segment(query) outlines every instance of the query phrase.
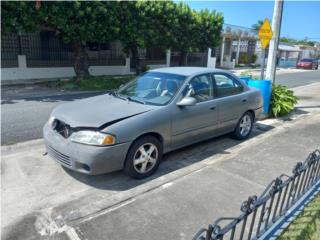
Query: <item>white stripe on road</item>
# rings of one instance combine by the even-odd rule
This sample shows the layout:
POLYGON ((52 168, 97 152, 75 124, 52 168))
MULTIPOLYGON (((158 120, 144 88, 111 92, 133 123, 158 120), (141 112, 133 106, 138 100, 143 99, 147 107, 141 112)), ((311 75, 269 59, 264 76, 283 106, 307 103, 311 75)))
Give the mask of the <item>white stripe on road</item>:
POLYGON ((71 239, 69 240, 81 240, 81 239, 74 228, 70 227, 66 232, 67 236, 71 239))

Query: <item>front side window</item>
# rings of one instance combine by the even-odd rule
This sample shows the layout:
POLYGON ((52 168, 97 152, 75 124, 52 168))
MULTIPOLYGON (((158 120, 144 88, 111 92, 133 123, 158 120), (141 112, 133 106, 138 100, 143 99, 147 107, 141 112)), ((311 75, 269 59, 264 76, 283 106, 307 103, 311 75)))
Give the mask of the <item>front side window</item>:
POLYGON ((231 77, 223 74, 213 74, 214 78, 218 97, 223 97, 232 95, 240 93, 243 91, 243 86, 237 81, 231 77))
POLYGON ((163 105, 167 104, 171 100, 182 85, 186 78, 186 76, 175 74, 155 72, 148 72, 138 77, 121 88, 119 89, 118 94, 122 97, 153 105, 163 105))
POLYGON ((210 76, 211 75, 206 74, 204 75, 200 75, 195 77, 191 80, 190 81, 186 87, 183 92, 183 96, 186 97, 191 97, 196 98, 197 102, 201 102, 209 100, 213 98, 213 93, 212 82, 210 76))

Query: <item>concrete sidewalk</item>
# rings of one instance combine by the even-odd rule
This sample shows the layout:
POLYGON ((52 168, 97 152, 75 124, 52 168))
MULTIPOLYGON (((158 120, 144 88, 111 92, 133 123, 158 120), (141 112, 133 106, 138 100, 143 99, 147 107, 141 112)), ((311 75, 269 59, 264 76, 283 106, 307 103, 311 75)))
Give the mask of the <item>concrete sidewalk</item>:
POLYGON ((283 173, 290 174, 296 162, 304 160, 310 152, 319 147, 320 129, 320 114, 310 117, 307 121, 303 120, 282 127, 274 134, 260 141, 256 141, 249 147, 235 154, 226 151, 225 155, 230 155, 226 160, 216 163, 213 157, 205 160, 207 166, 176 181, 170 182, 158 189, 150 193, 134 199, 117 209, 106 211, 93 219, 85 218, 73 225, 81 239, 191 239, 197 231, 220 217, 228 217, 240 215, 240 204, 251 195, 260 194, 271 180, 283 173))
MULTIPOLYGON (((260 76, 261 72, 261 68, 237 68, 239 69, 234 69, 230 71, 234 73, 234 74, 239 76, 242 72, 253 72, 251 73, 255 76, 260 76)), ((286 68, 281 68, 277 67, 277 69, 276 74, 279 75, 289 73, 294 73, 307 72, 311 70, 300 69, 294 68, 296 67, 286 68)))
POLYGON ((232 140, 223 137, 219 139, 200 144, 173 154, 164 161, 155 177, 142 181, 135 181, 117 173, 96 178, 87 177, 68 172, 62 172, 59 167, 50 162, 37 163, 39 169, 33 170, 33 159, 26 153, 25 162, 19 166, 15 160, 16 156, 5 159, 4 170, 3 215, 5 217, 23 213, 20 220, 12 222, 4 228, 3 239, 120 239, 190 239, 202 227, 222 216, 237 216, 240 212, 240 205, 249 196, 261 193, 269 182, 282 173, 290 174, 296 162, 304 160, 309 153, 319 147, 320 125, 320 113, 314 113, 285 123, 270 131, 259 135, 237 145, 231 144, 232 140), (15 170, 8 161, 14 161, 15 170), (10 176, 12 183, 6 177, 10 176), (13 180, 14 175, 17 179, 13 180), (49 180, 53 181, 50 185, 49 180))

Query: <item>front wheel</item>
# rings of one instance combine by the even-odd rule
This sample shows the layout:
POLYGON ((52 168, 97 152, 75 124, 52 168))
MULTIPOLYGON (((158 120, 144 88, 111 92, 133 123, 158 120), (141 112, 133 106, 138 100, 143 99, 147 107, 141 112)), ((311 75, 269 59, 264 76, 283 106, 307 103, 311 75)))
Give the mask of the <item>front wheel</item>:
POLYGON ((127 155, 124 170, 126 174, 134 178, 139 179, 145 178, 153 174, 157 169, 162 158, 162 145, 158 139, 152 136, 146 136, 141 138, 134 142, 132 146, 131 146, 127 155))
POLYGON ((253 126, 254 119, 252 113, 248 112, 246 112, 241 118, 238 123, 233 133, 234 138, 241 140, 248 138, 252 130, 253 126))

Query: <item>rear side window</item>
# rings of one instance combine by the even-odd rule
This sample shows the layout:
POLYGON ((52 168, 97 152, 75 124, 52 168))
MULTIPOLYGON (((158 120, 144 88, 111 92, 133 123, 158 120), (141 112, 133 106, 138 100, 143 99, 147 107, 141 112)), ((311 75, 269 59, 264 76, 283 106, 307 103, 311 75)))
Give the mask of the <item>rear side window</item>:
POLYGON ((223 74, 214 74, 213 76, 214 78, 217 94, 218 97, 224 97, 229 96, 240 93, 243 91, 243 86, 235 79, 230 76, 223 74))
POLYGON ((190 81, 186 87, 183 92, 183 96, 192 97, 193 97, 198 100, 197 101, 197 102, 201 102, 213 99, 213 90, 211 78, 209 74, 203 74, 205 75, 200 75, 195 77, 191 80, 190 81))
POLYGON ((315 60, 311 59, 302 59, 301 62, 313 62, 315 60))

